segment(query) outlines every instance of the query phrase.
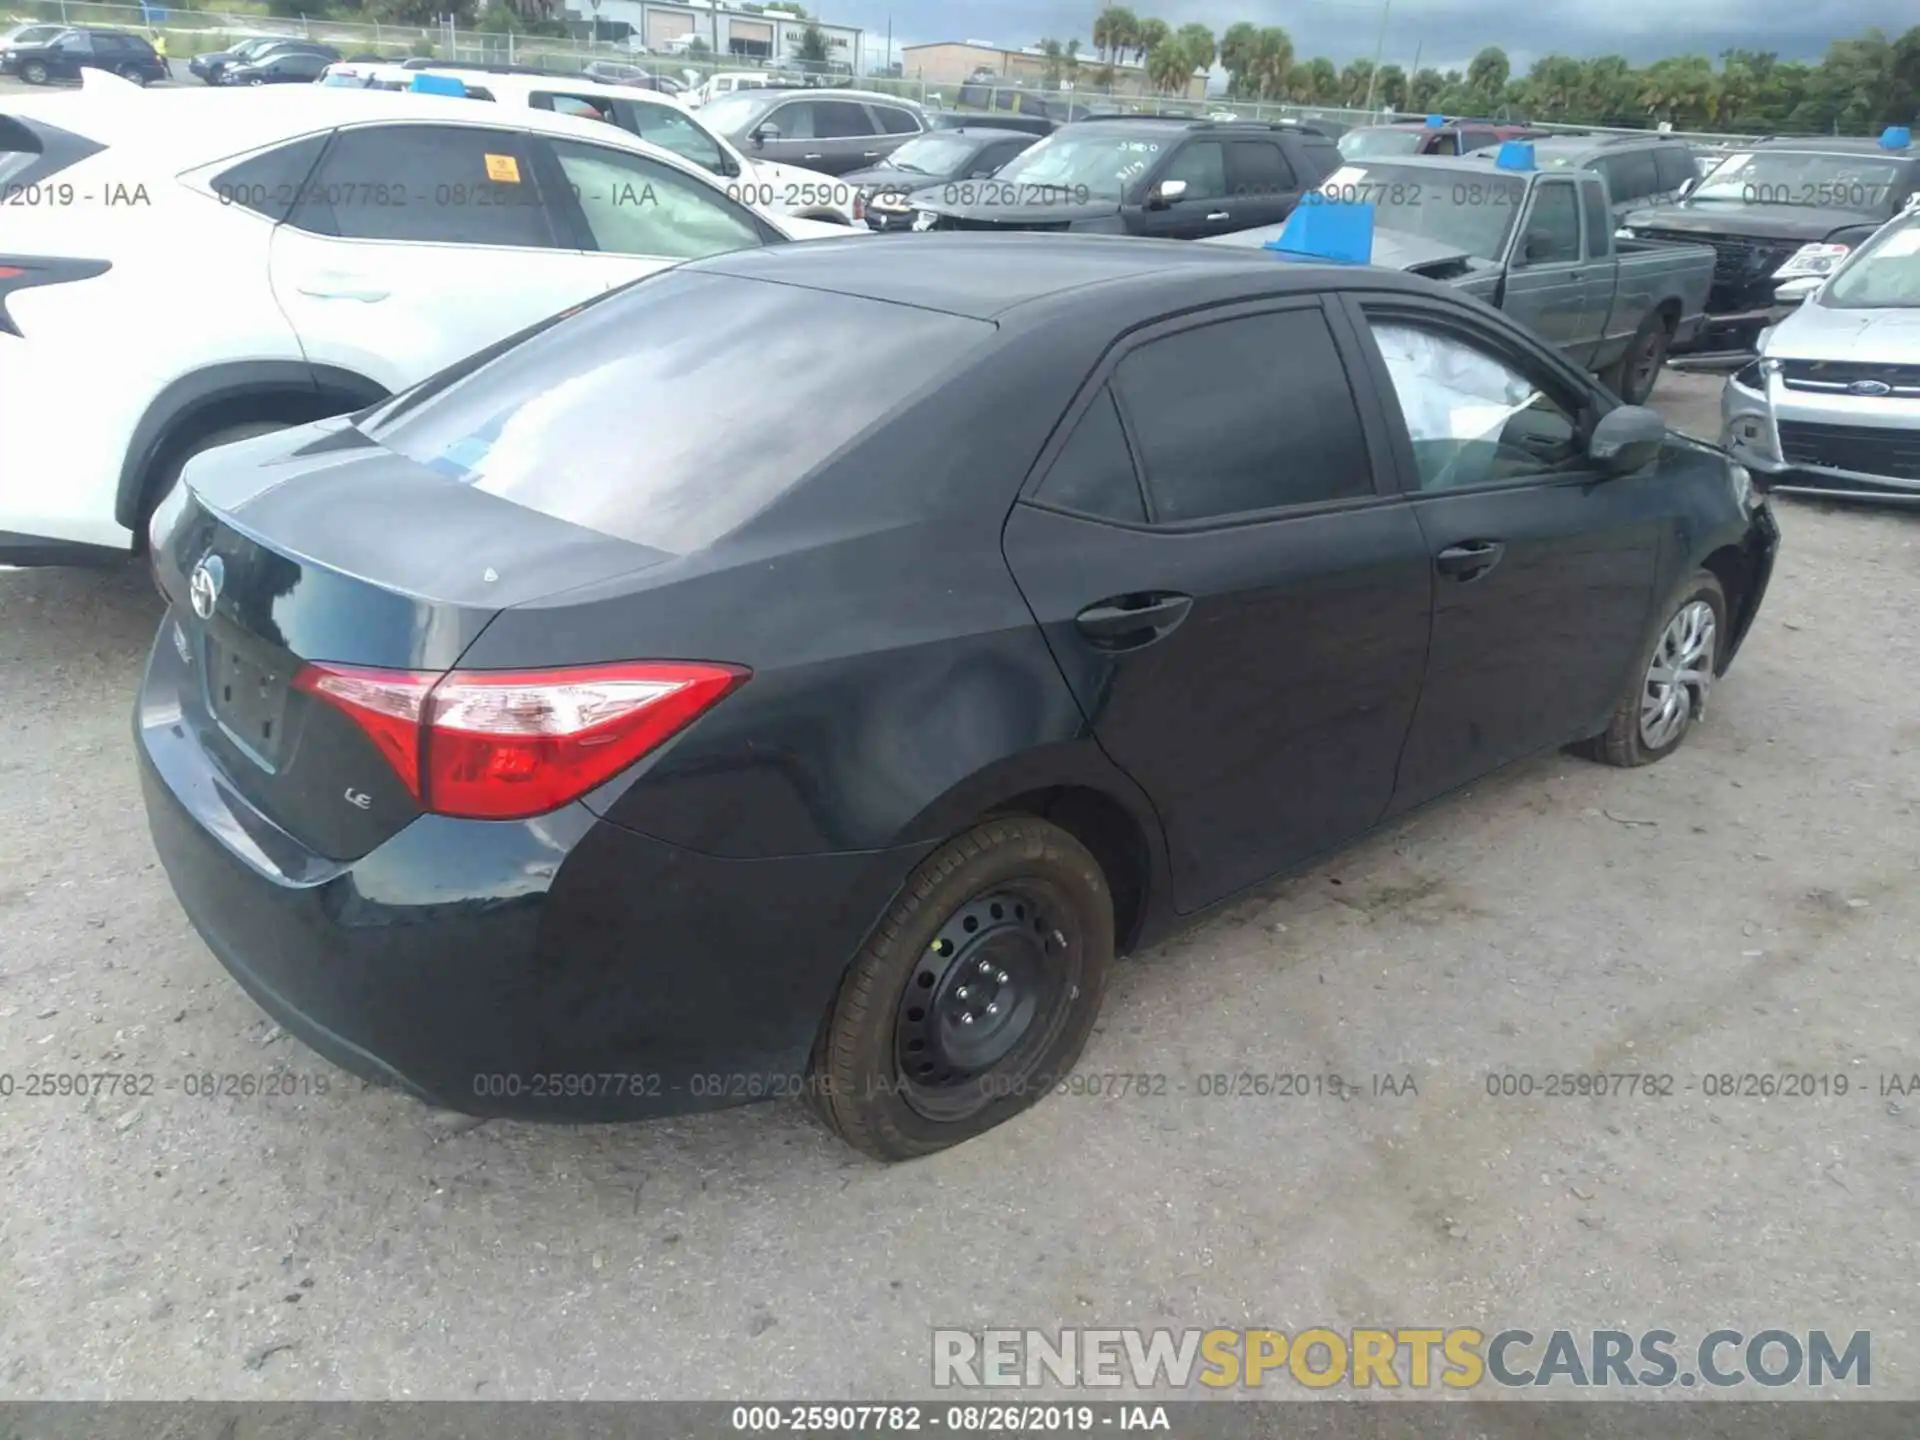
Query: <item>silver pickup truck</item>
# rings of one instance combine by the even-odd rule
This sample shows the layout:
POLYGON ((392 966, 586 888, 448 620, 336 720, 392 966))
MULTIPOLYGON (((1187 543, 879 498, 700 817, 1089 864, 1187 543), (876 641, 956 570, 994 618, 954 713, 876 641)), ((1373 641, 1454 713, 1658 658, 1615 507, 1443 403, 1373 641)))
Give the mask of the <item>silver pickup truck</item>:
MULTIPOLYGON (((1371 263, 1443 280, 1485 300, 1528 326, 1601 379, 1630 404, 1643 404, 1651 394, 1671 344, 1687 342, 1701 326, 1716 259, 1710 246, 1617 239, 1603 180, 1592 171, 1521 171, 1500 167, 1496 154, 1348 162, 1301 203, 1371 203, 1376 214, 1371 263)), ((1277 238, 1286 227, 1275 225, 1210 238, 1199 243, 1259 247, 1277 238)))

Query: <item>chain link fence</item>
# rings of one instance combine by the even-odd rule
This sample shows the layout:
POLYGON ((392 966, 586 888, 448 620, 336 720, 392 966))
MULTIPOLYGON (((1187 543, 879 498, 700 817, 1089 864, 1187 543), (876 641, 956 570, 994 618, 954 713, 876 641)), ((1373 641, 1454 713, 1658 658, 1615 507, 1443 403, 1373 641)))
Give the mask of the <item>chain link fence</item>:
MULTIPOLYGON (((165 35, 171 60, 225 49, 249 36, 279 35, 323 41, 347 56, 376 56, 384 59, 433 58, 452 63, 507 63, 572 75, 596 59, 634 63, 691 87, 715 73, 750 71, 793 77, 795 66, 698 50, 684 55, 651 55, 622 38, 603 38, 613 26, 589 20, 567 22, 573 34, 561 36, 460 27, 450 20, 425 26, 278 18, 249 13, 168 9, 88 0, 16 0, 0 23, 40 22, 107 26, 165 35)), ((814 76, 819 82, 877 91, 935 108, 1041 115, 1062 121, 1118 112, 1263 120, 1331 121, 1349 127, 1394 118, 1385 111, 1213 97, 1202 99, 1145 96, 1085 88, 932 83, 919 76, 837 75, 814 76)), ((1539 130, 1629 134, 1655 127, 1536 124, 1539 130)), ((1697 144, 1725 146, 1750 136, 1674 131, 1675 136, 1697 144)))

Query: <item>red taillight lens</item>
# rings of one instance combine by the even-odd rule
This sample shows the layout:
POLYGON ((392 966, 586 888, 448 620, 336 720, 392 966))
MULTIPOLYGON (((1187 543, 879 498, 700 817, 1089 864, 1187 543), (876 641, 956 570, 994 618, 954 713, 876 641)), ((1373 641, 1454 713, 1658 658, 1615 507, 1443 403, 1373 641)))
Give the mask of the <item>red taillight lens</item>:
POLYGON ((741 667, 691 662, 636 662, 600 666, 518 672, 453 672, 444 676, 309 664, 295 678, 296 687, 333 705, 354 720, 380 748, 424 810, 464 818, 515 819, 546 813, 593 790, 665 742, 750 677, 741 667))
POLYGON ((865 216, 864 192, 856 191, 852 204, 852 219, 857 223, 863 221, 865 216))

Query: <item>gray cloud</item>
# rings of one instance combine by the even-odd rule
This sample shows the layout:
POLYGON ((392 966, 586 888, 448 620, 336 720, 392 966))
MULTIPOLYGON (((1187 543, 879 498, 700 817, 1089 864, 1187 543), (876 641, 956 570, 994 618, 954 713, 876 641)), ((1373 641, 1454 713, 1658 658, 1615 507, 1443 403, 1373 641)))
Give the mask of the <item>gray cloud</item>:
MULTIPOLYGON (((1732 0, 1607 0, 1533 0, 1525 5, 1458 0, 1392 0, 1384 58, 1406 66, 1419 51, 1421 65, 1462 67, 1480 46, 1497 44, 1506 49, 1518 72, 1541 55, 1555 52, 1583 56, 1617 53, 1641 64, 1676 52, 1715 55, 1730 47, 1773 50, 1788 59, 1818 60, 1832 40, 1855 35, 1875 25, 1895 36, 1920 17, 1894 0, 1862 0, 1810 5, 1732 0)), ((1013 49, 1050 36, 1087 39, 1098 4, 1080 0, 923 0, 891 7, 886 0, 819 0, 823 18, 869 29, 876 58, 891 12, 896 43, 979 38, 1013 49)), ((1197 19, 1219 33, 1236 19, 1285 26, 1302 56, 1325 55, 1339 63, 1372 55, 1382 16, 1381 6, 1364 0, 1294 0, 1266 15, 1200 0, 1143 1, 1132 8, 1174 25, 1197 19)))

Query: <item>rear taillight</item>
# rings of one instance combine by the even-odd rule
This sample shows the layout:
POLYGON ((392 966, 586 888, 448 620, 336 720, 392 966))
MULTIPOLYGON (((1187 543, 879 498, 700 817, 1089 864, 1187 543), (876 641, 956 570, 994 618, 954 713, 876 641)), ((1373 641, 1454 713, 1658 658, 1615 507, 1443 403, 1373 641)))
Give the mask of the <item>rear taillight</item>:
POLYGON ((346 714, 368 735, 425 811, 461 818, 516 819, 547 813, 590 792, 651 752, 750 677, 742 667, 694 662, 636 662, 587 667, 513 672, 455 671, 444 675, 308 663, 293 677, 295 687, 346 714))
POLYGON ((852 219, 857 223, 864 221, 865 213, 864 192, 856 191, 852 203, 852 219))
POLYGON ((110 262, 99 260, 41 257, 20 257, 0 255, 0 332, 20 336, 21 331, 8 313, 7 302, 12 295, 26 289, 95 277, 111 269, 110 262))

